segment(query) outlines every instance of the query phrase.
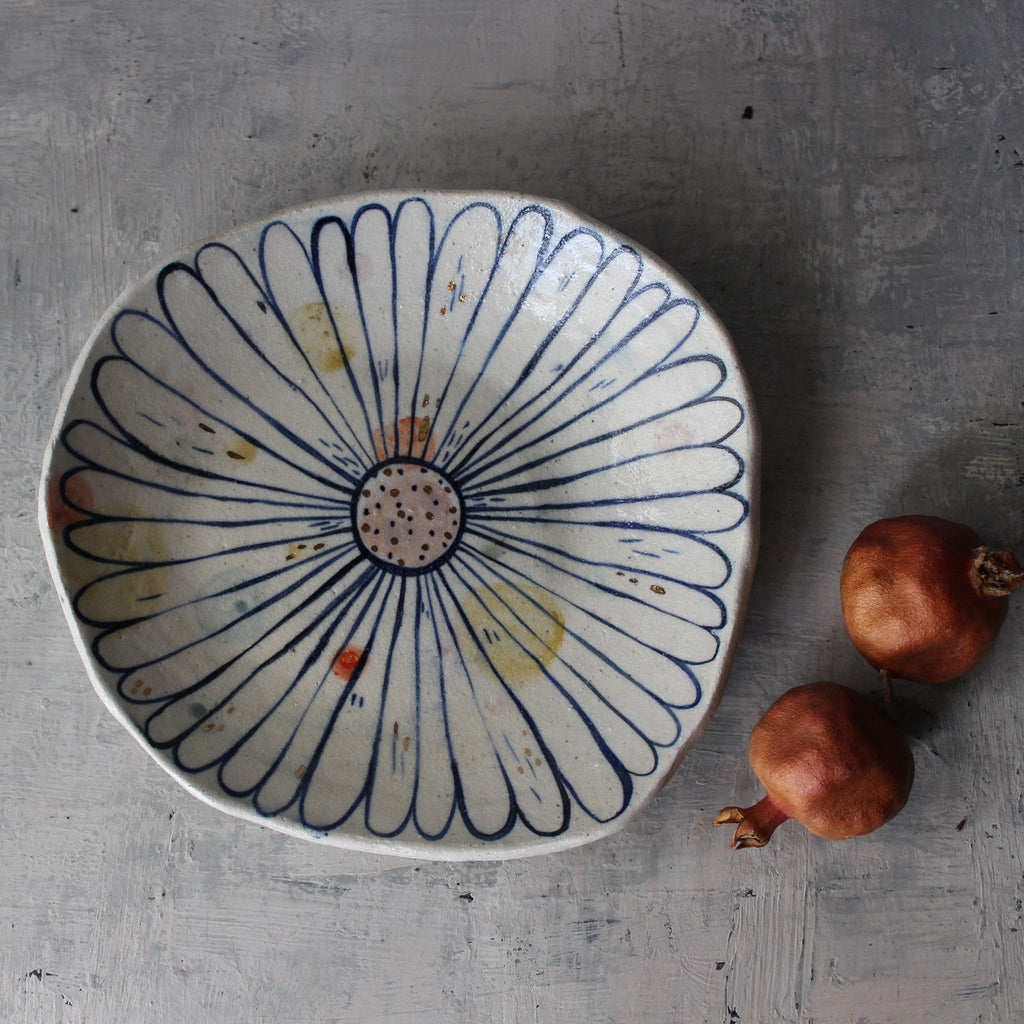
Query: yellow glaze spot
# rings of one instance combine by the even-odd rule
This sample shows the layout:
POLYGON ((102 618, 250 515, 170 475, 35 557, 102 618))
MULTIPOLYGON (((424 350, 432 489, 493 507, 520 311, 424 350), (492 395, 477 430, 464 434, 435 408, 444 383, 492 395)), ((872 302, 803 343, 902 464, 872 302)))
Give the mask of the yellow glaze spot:
MULTIPOLYGON (((170 554, 161 524, 129 520, 113 521, 97 528, 104 530, 104 553, 119 561, 133 562, 151 566, 140 571, 121 573, 111 582, 113 588, 108 592, 107 601, 112 608, 122 609, 126 618, 136 614, 137 601, 148 599, 167 590, 174 570, 173 566, 152 565, 169 560, 170 554)), ((139 513, 139 509, 131 509, 128 514, 139 513)))
POLYGON ((475 601, 467 602, 466 611, 479 646, 472 647, 474 657, 481 662, 489 662, 506 683, 513 685, 525 683, 541 676, 543 671, 555 658, 564 638, 565 618, 560 608, 548 592, 531 584, 520 585, 498 584, 491 587, 481 587, 474 591, 475 601))
POLYGON ((305 542, 297 542, 289 545, 288 549, 285 556, 285 561, 291 561, 308 556, 314 550, 313 546, 305 542))
POLYGON ((329 374, 342 370, 352 358, 356 347, 348 340, 355 334, 355 324, 339 310, 332 308, 329 314, 326 304, 322 302, 313 302, 298 308, 288 316, 288 323, 298 343, 315 369, 320 373, 329 374), (335 320, 332 326, 332 314, 335 320))
MULTIPOLYGON (((169 557, 162 526, 159 522, 127 519, 108 523, 104 528, 106 543, 104 553, 117 560, 147 564, 164 561, 169 557)), ((143 514, 140 510, 133 508, 128 513, 143 514)))
POLYGON ((226 454, 232 461, 245 462, 250 462, 257 456, 257 448, 251 443, 240 437, 235 437, 228 445, 226 449, 226 454))

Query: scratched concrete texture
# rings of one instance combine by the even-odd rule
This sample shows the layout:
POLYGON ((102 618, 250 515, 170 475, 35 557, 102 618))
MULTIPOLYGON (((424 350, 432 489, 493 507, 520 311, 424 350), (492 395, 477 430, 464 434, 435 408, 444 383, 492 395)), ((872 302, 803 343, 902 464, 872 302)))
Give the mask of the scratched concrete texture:
POLYGON ((863 525, 880 516, 919 510, 971 522, 991 544, 1024 547, 1021 445, 1024 434, 1024 7, 1014 0, 645 0, 425 0, 421 1, 7 0, 0 9, 0 323, 2 630, 0 706, 0 1020, 15 1022, 430 1022, 477 1024, 685 1022, 928 1024, 1019 1021, 1024 1000, 1021 657, 1024 608, 1014 607, 995 652, 965 679, 941 688, 898 687, 899 710, 917 761, 917 785, 903 814, 873 836, 830 844, 788 822, 765 850, 734 852, 709 822, 721 805, 758 797, 745 742, 760 713, 789 685, 829 677, 874 694, 877 682, 850 646, 841 623, 836 580, 844 551, 863 525), (719 713, 666 789, 627 831, 576 851, 518 862, 452 865, 417 863, 329 850, 223 816, 183 792, 110 717, 91 690, 61 616, 36 535, 34 485, 59 393, 91 326, 124 285, 188 244, 299 201, 386 186, 490 186, 565 199, 658 252, 692 281, 731 329, 757 398, 764 433, 762 551, 741 650, 719 713))

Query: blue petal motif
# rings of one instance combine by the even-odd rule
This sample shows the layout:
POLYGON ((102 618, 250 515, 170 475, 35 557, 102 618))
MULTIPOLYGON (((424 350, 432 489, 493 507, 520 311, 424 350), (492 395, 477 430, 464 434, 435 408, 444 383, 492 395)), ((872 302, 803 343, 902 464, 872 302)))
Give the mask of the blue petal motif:
POLYGON ((181 773, 212 773, 223 794, 322 835, 341 829, 428 845, 453 833, 489 842, 518 833, 559 837, 578 819, 611 822, 628 810, 640 783, 677 755, 688 717, 706 707, 705 679, 716 679, 731 604, 723 598, 751 514, 747 466, 733 439, 750 424, 725 360, 698 342, 702 309, 653 273, 644 255, 583 225, 560 232, 554 211, 526 202, 508 220, 496 204, 476 201, 441 219, 429 200, 412 198, 321 218, 305 231, 278 220, 263 228, 255 254, 216 242, 158 273, 155 308, 128 309, 112 321, 109 352, 91 371, 95 412, 70 422, 62 438, 73 465, 62 479, 62 498, 76 519, 62 532, 68 550, 91 570, 80 576, 72 607, 134 723, 181 773))

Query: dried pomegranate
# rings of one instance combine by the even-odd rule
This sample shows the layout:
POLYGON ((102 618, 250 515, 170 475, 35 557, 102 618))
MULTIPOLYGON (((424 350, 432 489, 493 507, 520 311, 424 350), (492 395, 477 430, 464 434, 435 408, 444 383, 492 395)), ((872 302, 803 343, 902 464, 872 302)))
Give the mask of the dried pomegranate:
POLYGON ((973 528, 932 516, 911 515, 880 520, 868 526, 853 543, 846 556, 841 574, 840 591, 844 620, 853 644, 871 665, 885 674, 924 683, 939 683, 953 679, 976 665, 992 648, 1007 613, 1008 597, 1024 579, 1020 564, 1012 554, 985 548, 973 528))
POLYGON ((833 682, 822 681, 789 689, 767 711, 752 731, 749 747, 749 763, 767 791, 765 797, 749 808, 727 807, 716 816, 714 824, 738 823, 730 845, 737 848, 765 846, 780 823, 792 817, 815 835, 836 841, 872 832, 895 816, 907 802, 914 776, 914 762, 904 736, 875 703, 863 695, 833 682))

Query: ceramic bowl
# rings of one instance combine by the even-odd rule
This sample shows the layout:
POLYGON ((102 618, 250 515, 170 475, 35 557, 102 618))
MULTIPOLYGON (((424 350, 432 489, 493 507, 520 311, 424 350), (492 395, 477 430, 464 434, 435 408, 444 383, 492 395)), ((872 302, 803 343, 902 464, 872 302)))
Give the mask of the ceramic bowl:
POLYGON ((289 833, 350 848, 436 859, 505 858, 570 847, 619 829, 665 784, 717 705, 736 645, 756 551, 757 434, 751 399, 732 345, 720 322, 685 281, 641 247, 559 203, 506 193, 391 193, 345 197, 230 232, 157 269, 121 297, 95 328, 63 396, 43 471, 39 520, 55 584, 91 681, 113 714, 181 785, 218 808, 289 833))

